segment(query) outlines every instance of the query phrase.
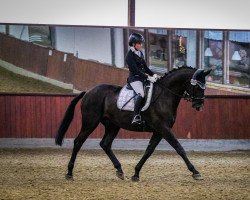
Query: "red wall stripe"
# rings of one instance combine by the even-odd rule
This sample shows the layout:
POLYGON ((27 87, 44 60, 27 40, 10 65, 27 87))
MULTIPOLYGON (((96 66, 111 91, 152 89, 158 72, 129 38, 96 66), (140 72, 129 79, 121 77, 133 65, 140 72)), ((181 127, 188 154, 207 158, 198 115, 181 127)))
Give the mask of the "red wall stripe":
MULTIPOLYGON (((250 98, 238 97, 228 98, 215 97, 217 98, 207 98, 205 101, 205 108, 203 112, 198 112, 191 108, 191 104, 181 101, 178 111, 177 119, 173 129, 178 138, 219 139, 250 139, 250 128, 249 124, 250 114, 250 98)), ((72 95, 26 95, 0 94, 0 138, 52 138, 54 137, 59 124, 62 119, 67 107, 74 96, 72 95)), ((81 116, 80 103, 78 103, 75 112, 75 116, 71 125, 65 137, 75 138, 79 132, 81 127, 81 116)), ((117 138, 132 139, 140 138, 141 139, 149 138, 151 134, 149 133, 139 133, 123 130, 121 129, 117 137, 117 138)), ((90 138, 101 138, 104 134, 104 127, 100 124, 91 135, 90 138)))

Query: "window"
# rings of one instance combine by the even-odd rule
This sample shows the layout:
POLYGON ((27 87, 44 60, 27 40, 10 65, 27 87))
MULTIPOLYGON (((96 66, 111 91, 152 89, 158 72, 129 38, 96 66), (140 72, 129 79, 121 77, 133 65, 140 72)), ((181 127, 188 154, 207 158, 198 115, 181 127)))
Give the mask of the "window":
POLYGON ((51 34, 50 27, 48 26, 29 26, 29 41, 36 44, 47 47, 52 47, 51 40, 51 34))
POLYGON ((0 25, 0 33, 6 33, 6 25, 0 25))
POLYGON ((5 31, 6 35, 9 35, 14 37, 18 39, 24 40, 25 41, 29 41, 28 30, 28 26, 22 25, 5 25, 5 31))
POLYGON ((208 80, 211 81, 218 83, 223 83, 223 32, 221 31, 205 31, 204 36, 204 68, 207 69, 212 69, 212 71, 208 77, 208 80))
POLYGON ((166 68, 169 64, 167 58, 168 60, 168 45, 167 30, 165 29, 150 29, 148 30, 149 36, 149 64, 151 67, 166 68))
POLYGON ((197 47, 196 36, 196 31, 192 30, 175 30, 172 40, 172 46, 173 62, 173 66, 176 67, 181 67, 187 65, 195 68, 197 64, 196 63, 196 51, 197 47))
POLYGON ((250 32, 230 31, 229 34, 229 83, 237 86, 250 87, 250 32))

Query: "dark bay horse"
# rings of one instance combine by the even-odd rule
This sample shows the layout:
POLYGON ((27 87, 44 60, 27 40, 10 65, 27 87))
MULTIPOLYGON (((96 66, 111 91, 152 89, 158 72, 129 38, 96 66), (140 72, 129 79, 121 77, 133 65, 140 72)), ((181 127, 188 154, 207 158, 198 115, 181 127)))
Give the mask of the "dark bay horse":
POLYGON ((154 91, 151 104, 147 110, 142 113, 142 119, 145 121, 144 128, 132 125, 131 122, 133 116, 133 112, 127 111, 120 111, 117 107, 117 100, 121 87, 112 85, 103 84, 95 87, 87 92, 83 92, 73 99, 67 109, 63 119, 59 127, 55 140, 56 145, 62 145, 63 139, 68 128, 73 118, 76 104, 81 98, 82 126, 79 134, 74 141, 74 146, 71 158, 68 165, 68 172, 66 178, 73 178, 73 170, 76 157, 78 152, 86 140, 98 125, 101 121, 105 128, 105 133, 100 143, 100 145, 112 162, 117 171, 116 174, 119 178, 124 179, 122 167, 111 148, 112 143, 117 135, 120 128, 128 130, 142 132, 140 131, 152 132, 152 136, 145 153, 135 168, 135 172, 131 179, 134 181, 139 181, 139 174, 143 165, 152 154, 162 138, 168 142, 184 160, 194 179, 202 179, 200 174, 189 160, 183 148, 174 135, 171 129, 175 122, 177 112, 177 108, 180 102, 181 98, 186 97, 184 98, 192 102, 192 107, 197 110, 201 110, 204 103, 205 77, 210 71, 199 70, 189 67, 183 67, 171 71, 166 74, 154 84, 154 91))

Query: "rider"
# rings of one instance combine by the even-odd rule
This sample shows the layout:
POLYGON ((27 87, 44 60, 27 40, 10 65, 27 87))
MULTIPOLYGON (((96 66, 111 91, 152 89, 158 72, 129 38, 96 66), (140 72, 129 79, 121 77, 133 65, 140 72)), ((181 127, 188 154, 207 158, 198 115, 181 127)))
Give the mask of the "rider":
POLYGON ((129 71, 128 83, 129 83, 135 92, 137 94, 135 99, 134 116, 132 122, 132 124, 141 124, 142 122, 140 113, 144 96, 144 89, 143 85, 146 80, 148 80, 154 83, 157 79, 159 77, 155 74, 148 68, 143 55, 142 50, 141 52, 142 45, 145 41, 142 35, 137 33, 132 33, 129 37, 129 41, 128 43, 130 47, 128 52, 126 56, 126 64, 128 65, 129 71))

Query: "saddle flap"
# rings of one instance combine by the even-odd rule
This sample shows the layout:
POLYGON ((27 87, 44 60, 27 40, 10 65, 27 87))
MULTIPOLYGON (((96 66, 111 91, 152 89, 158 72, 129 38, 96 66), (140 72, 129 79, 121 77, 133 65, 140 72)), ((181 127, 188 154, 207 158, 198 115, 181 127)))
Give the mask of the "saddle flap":
MULTIPOLYGON (((133 111, 134 111, 134 100, 133 100, 136 95, 134 91, 130 85, 131 84, 126 84, 121 90, 119 94, 117 102, 117 106, 120 110, 133 111), (130 88, 132 89, 127 89, 130 88)), ((153 90, 153 83, 149 82, 151 83, 145 85, 144 87, 145 93, 145 104, 142 109, 142 111, 145 111, 149 106, 151 101, 153 90)))

